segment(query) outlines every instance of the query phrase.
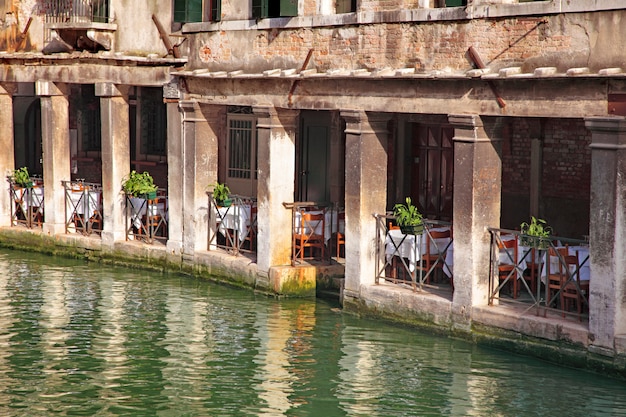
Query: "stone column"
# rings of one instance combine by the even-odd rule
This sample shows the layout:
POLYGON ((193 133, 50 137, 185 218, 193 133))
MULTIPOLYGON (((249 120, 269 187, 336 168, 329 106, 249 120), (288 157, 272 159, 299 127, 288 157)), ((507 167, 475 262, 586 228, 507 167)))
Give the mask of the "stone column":
POLYGON ((501 207, 501 168, 500 147, 491 130, 487 131, 479 115, 449 115, 449 122, 455 128, 454 145, 454 204, 453 221, 454 247, 454 293, 452 309, 452 321, 457 328, 470 331, 472 307, 487 305, 489 293, 490 247, 490 237, 487 227, 499 227, 501 207))
POLYGON ((128 92, 127 87, 115 85, 111 83, 95 83, 95 95, 100 97, 101 115, 102 159, 103 205, 103 222, 102 241, 105 246, 112 246, 117 241, 125 241, 126 221, 124 210, 125 206, 124 195, 121 189, 124 178, 129 174, 130 166, 130 141, 128 92))
POLYGON ((284 202, 294 202, 295 154, 295 136, 299 111, 262 106, 252 108, 254 113, 258 118, 257 124, 258 152, 258 191, 257 195, 258 217, 257 261, 259 273, 263 276, 268 276, 270 267, 290 265, 292 249, 291 235, 292 223, 291 211, 282 206, 284 202))
POLYGON ((166 244, 167 248, 168 256, 173 261, 179 259, 182 253, 183 231, 183 169, 182 116, 179 106, 180 96, 180 91, 177 83, 171 83, 164 86, 164 99, 166 106, 167 128, 167 151, 168 173, 168 208, 170 215, 168 218, 168 239, 166 244))
POLYGON ((626 292, 626 203, 626 117, 595 117, 586 119, 586 126, 592 133, 591 149, 592 159, 590 213, 590 268, 591 274, 589 304, 589 328, 591 345, 589 349, 609 356, 626 353, 626 304, 623 299, 626 292))
POLYGON ((43 149, 43 166, 45 219, 43 227, 43 232, 49 235, 65 234, 65 194, 62 182, 71 180, 70 171, 69 106, 68 96, 69 92, 66 84, 43 81, 36 81, 36 94, 40 96, 41 106, 41 122, 43 149))
POLYGON ((386 210, 387 187, 387 146, 389 133, 387 127, 390 116, 385 114, 372 114, 356 110, 343 110, 339 113, 346 121, 345 202, 346 219, 345 230, 346 241, 345 248, 346 260, 344 298, 359 298, 361 285, 373 285, 375 281, 376 218, 372 217, 374 213, 384 214, 386 210))
POLYGON ((183 116, 183 161, 182 165, 183 179, 183 257, 191 259, 197 251, 207 251, 209 218, 207 188, 209 184, 217 182, 218 160, 218 143, 220 120, 220 114, 225 109, 221 106, 207 105, 200 105, 194 101, 181 101, 180 106, 183 116))
POLYGON ((3 149, 0 153, 0 175, 3 175, 0 179, 0 184, 4 184, 0 188, 0 226, 11 226, 11 200, 9 195, 7 182, 5 177, 11 173, 15 168, 14 161, 15 161, 14 150, 14 134, 13 119, 14 115, 13 104, 13 95, 16 89, 16 84, 6 84, 2 83, 0 86, 0 112, 0 149, 3 149))

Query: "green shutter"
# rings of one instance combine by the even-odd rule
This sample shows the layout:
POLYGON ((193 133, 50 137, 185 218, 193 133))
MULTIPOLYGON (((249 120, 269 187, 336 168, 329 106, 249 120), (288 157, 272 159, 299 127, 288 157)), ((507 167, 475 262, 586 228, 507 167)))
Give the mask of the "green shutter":
POLYGON ((187 0, 187 18, 186 22, 202 22, 203 18, 202 9, 202 0, 187 0))
POLYGON ((465 1, 467 0, 447 0, 445 1, 446 7, 452 7, 465 6, 467 2, 465 1))
POLYGON ((252 5, 252 14, 253 18, 264 18, 268 17, 268 0, 253 0, 252 5))
POLYGON ((298 0, 280 0, 280 15, 281 17, 292 16, 297 16, 298 14, 298 0))
POLYGON ((355 12, 356 10, 356 0, 336 0, 335 12, 338 14, 345 13, 355 12))
POLYGON ((183 23, 190 22, 201 22, 203 17, 202 10, 202 0, 175 0, 174 5, 174 21, 183 23))

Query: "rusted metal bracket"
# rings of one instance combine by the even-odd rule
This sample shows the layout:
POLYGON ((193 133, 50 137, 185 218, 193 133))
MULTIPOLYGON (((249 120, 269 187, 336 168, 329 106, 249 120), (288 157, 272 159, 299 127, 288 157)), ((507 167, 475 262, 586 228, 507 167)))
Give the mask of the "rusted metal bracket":
MULTIPOLYGON (((296 88, 299 82, 299 79, 296 79, 292 84, 288 96, 288 104, 290 108, 292 104, 292 98, 296 88)), ((300 70, 300 72, 304 71, 308 65, 310 61, 314 49, 310 49, 302 66, 300 70)))
POLYGON ((179 44, 175 46, 171 42, 167 33, 161 23, 156 16, 152 13, 152 19, 156 26, 160 36, 169 54, 174 55, 174 58, 180 58, 180 52, 178 48, 179 44))
POLYGON ((28 31, 31 25, 33 19, 31 16, 28 20, 26 25, 24 31, 19 34, 18 34, 14 49, 16 52, 19 51, 26 37, 28 31))
MULTIPOLYGON (((484 69, 485 66, 477 51, 471 45, 468 50, 468 55, 474 66, 480 69, 484 69)), ((504 108, 506 105, 505 101, 502 99, 495 85, 492 80, 486 80, 487 83, 496 97, 496 100, 500 108, 504 108)))

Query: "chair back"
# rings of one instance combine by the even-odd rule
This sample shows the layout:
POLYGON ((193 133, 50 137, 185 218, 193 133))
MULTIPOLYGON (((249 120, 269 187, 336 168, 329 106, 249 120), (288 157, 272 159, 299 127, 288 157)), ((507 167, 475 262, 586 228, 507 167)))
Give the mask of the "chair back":
POLYGON ((301 215, 300 230, 300 234, 309 236, 322 235, 324 234, 325 226, 325 217, 324 213, 317 213, 303 212, 301 215))

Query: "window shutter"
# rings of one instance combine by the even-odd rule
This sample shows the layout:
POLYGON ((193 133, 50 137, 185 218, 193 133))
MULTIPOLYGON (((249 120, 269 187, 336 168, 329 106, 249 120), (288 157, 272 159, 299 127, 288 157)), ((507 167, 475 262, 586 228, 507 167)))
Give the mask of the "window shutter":
POLYGON ((298 14, 298 0, 280 0, 280 15, 281 17, 292 16, 297 16, 298 14))
POLYGON ((174 5, 174 21, 183 23, 190 22, 202 22, 202 0, 175 0, 174 5))
POLYGON ((268 0, 253 0, 252 5, 252 14, 253 18, 264 18, 268 17, 268 0))
POLYGON ((356 0, 336 0, 336 13, 338 14, 345 13, 356 12, 356 0))

